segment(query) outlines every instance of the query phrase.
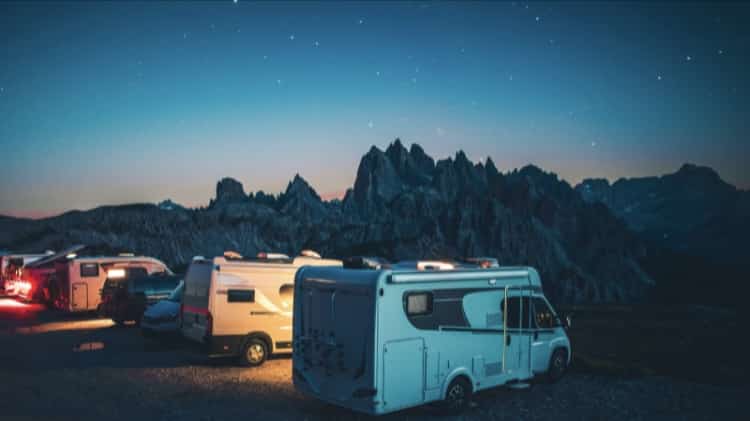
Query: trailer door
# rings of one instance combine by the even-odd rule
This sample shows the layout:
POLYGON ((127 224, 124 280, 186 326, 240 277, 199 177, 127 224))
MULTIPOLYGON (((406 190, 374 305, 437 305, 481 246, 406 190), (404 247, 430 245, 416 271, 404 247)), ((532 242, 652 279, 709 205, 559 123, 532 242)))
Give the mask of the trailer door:
POLYGON ((392 411, 401 408, 421 404, 424 400, 424 341, 420 338, 386 342, 383 349, 383 392, 384 406, 387 411, 392 411))
POLYGON ((88 297, 87 284, 82 282, 80 283, 74 283, 72 286, 72 306, 71 306, 73 310, 86 310, 88 307, 88 297))

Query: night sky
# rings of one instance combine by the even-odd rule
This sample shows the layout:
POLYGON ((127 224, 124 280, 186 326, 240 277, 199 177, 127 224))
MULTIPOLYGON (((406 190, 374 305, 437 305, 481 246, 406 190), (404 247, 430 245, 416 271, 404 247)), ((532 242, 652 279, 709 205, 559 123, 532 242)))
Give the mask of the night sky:
POLYGON ((446 158, 462 148, 473 161, 491 157, 504 172, 531 162, 575 184, 585 177, 617 178, 672 173, 685 161, 711 166, 726 180, 743 188, 750 188, 749 102, 750 6, 741 4, 561 3, 257 3, 226 1, 217 2, 0 4, 0 214, 38 216, 108 204, 173 200, 189 206, 206 205, 219 178, 229 175, 243 182, 247 191, 281 192, 296 172, 302 174, 323 197, 336 197, 353 184, 359 159, 373 144, 384 148, 398 136, 407 144, 418 142, 435 158, 446 158))

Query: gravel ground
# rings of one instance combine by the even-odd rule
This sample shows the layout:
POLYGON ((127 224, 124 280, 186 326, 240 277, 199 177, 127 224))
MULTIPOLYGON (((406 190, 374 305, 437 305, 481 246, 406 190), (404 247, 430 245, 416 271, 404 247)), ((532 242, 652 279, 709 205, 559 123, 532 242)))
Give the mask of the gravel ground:
MULTIPOLYGON (((276 358, 259 368, 240 368, 225 360, 209 360, 195 353, 179 341, 153 342, 144 340, 135 327, 117 328, 105 320, 93 320, 81 317, 65 317, 30 306, 24 307, 4 306, 4 299, 0 298, 0 417, 50 419, 116 419, 219 420, 235 418, 250 419, 362 419, 367 417, 313 400, 295 392, 290 379, 291 363, 289 358, 276 358)), ((524 390, 497 389, 483 392, 475 396, 475 407, 461 416, 441 418, 471 420, 539 420, 744 419, 742 400, 747 396, 747 389, 715 386, 677 381, 661 377, 624 378, 580 373, 574 369, 557 384, 535 384, 524 390)), ((412 420, 431 419, 442 414, 428 406, 404 411, 381 418, 412 420)))

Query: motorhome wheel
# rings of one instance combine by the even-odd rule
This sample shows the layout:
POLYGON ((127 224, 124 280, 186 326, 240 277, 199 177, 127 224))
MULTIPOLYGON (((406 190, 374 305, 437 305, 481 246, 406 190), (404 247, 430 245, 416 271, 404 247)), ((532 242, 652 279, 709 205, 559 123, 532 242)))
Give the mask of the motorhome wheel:
POLYGON ((258 338, 250 338, 246 343, 241 356, 241 362, 247 366, 258 366, 264 363, 268 355, 268 349, 266 343, 262 340, 258 338))
POLYGON ((464 377, 458 377, 453 380, 447 388, 445 400, 445 407, 446 411, 452 414, 458 414, 465 410, 470 404, 472 392, 470 383, 464 377))
POLYGON ((556 349, 551 357, 548 371, 547 376, 550 382, 555 382, 559 380, 564 374, 567 368, 567 362, 568 360, 566 351, 563 349, 556 349))

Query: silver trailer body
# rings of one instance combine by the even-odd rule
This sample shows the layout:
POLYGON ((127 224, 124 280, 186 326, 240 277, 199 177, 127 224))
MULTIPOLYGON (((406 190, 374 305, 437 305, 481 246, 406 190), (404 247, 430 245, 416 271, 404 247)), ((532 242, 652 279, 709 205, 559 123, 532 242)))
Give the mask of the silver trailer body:
POLYGON ((570 358, 570 343, 558 318, 543 295, 538 273, 530 267, 425 271, 402 269, 371 270, 304 267, 296 273, 294 324, 293 381, 297 390, 326 402, 370 414, 382 414, 443 399, 455 379, 464 379, 473 392, 488 388, 527 380, 548 370, 553 351, 563 350, 567 363, 570 358))
POLYGON ((184 337, 201 345, 203 352, 213 357, 228 356, 240 356, 242 362, 248 365, 262 364, 266 357, 274 353, 290 353, 292 348, 292 337, 291 330, 295 272, 303 265, 341 266, 341 261, 302 256, 291 259, 268 254, 269 258, 249 260, 229 259, 220 256, 212 259, 194 258, 185 276, 185 291, 183 296, 181 333, 184 337), (255 352, 250 346, 250 340, 259 340, 262 347, 255 352))

